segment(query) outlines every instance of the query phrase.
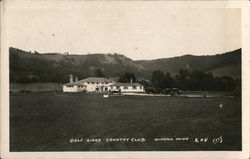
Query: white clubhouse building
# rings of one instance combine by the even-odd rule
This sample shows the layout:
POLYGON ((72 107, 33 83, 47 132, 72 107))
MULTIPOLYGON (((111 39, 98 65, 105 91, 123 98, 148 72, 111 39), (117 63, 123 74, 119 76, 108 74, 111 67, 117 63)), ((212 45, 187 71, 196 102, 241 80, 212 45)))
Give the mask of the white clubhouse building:
POLYGON ((143 92, 145 91, 143 85, 142 85, 138 83, 121 83, 114 81, 110 79, 97 77, 91 77, 78 81, 76 78, 76 81, 73 81, 73 77, 71 74, 70 78, 70 82, 66 84, 63 85, 63 92, 81 92, 85 91, 91 93, 89 92, 97 93, 108 92, 112 91, 129 92, 143 92))

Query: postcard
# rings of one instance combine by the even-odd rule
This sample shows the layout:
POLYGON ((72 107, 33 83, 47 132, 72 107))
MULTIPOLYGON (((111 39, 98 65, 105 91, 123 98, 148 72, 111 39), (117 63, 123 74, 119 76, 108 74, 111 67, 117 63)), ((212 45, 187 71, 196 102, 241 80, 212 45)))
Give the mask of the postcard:
POLYGON ((1 1, 1 158, 116 158, 228 158, 249 158, 249 52, 250 48, 249 25, 249 10, 250 6, 248 1, 137 1, 24 1, 1 1))

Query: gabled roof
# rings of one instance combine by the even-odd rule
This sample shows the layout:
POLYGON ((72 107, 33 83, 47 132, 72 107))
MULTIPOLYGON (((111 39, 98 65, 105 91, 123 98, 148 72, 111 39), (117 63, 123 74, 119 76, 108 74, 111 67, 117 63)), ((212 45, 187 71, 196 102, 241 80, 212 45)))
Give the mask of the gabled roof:
POLYGON ((110 79, 99 77, 89 77, 85 79, 78 81, 83 83, 86 82, 98 82, 101 83, 99 82, 108 83, 112 83, 112 80, 110 79))
POLYGON ((116 83, 115 82, 114 86, 143 86, 141 84, 137 83, 118 83, 120 82, 116 83))
POLYGON ((97 77, 90 77, 82 80, 76 81, 78 82, 73 82, 65 84, 63 85, 67 86, 80 85, 84 85, 84 83, 88 82, 92 82, 107 83, 113 83, 113 81, 109 79, 105 78, 97 77))

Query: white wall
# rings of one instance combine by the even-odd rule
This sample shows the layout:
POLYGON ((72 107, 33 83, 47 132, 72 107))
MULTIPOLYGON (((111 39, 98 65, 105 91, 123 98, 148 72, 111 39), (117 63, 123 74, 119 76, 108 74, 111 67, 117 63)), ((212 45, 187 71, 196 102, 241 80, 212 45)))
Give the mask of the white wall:
POLYGON ((118 91, 120 88, 121 92, 144 92, 144 87, 143 86, 139 87, 141 86, 136 86, 135 90, 133 87, 134 86, 120 86, 119 89, 115 86, 114 85, 112 90, 114 90, 118 91))
POLYGON ((87 87, 83 87, 73 86, 71 87, 67 86, 63 86, 63 92, 81 92, 87 89, 85 88, 87 87))
POLYGON ((87 91, 85 90, 87 89, 86 86, 79 86, 81 87, 77 86, 77 92, 87 91))
POLYGON ((136 88, 133 88, 133 86, 127 86, 129 87, 122 86, 120 88, 122 93, 123 92, 144 92, 143 86, 142 85, 140 89, 140 86, 136 86, 136 88), (126 88, 128 89, 125 89, 126 88))
POLYGON ((67 86, 63 86, 63 92, 77 92, 77 86, 73 86, 71 87, 67 86))
POLYGON ((93 83, 89 83, 89 85, 86 81, 86 83, 83 83, 87 86, 86 90, 87 88, 87 92, 96 92, 96 88, 99 88, 99 91, 97 92, 105 92, 106 91, 105 89, 106 87, 108 92, 111 88, 110 87, 110 85, 114 84, 112 83, 107 83, 109 84, 101 83, 96 84, 98 83, 91 84, 93 83))

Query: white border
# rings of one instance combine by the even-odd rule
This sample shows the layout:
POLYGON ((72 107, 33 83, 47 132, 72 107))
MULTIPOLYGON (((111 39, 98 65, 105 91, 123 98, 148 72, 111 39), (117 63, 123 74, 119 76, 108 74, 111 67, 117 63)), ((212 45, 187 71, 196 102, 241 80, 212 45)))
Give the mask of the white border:
MULTIPOLYGON (((242 10, 242 80, 243 78, 242 87, 242 127, 242 139, 242 151, 141 151, 137 152, 133 151, 123 151, 121 152, 113 151, 81 152, 9 152, 9 80, 9 72, 8 68, 9 64, 8 50, 8 46, 7 42, 4 38, 7 34, 5 30, 7 26, 5 24, 6 18, 4 15, 4 10, 9 1, 4 1, 1 10, 2 15, 1 20, 1 59, 1 158, 21 158, 25 159, 34 158, 99 158, 101 159, 106 158, 110 159, 141 158, 186 158, 184 159, 193 158, 204 158, 223 159, 221 158, 230 159, 244 159, 249 158, 249 99, 249 90, 250 86, 249 79, 250 57, 249 53, 250 49, 250 25, 249 21, 250 17, 250 7, 249 2, 245 1, 235 2, 237 1, 225 2, 214 2, 204 1, 206 2, 192 1, 187 2, 181 1, 145 1, 134 1, 130 2, 122 1, 117 2, 111 1, 98 1, 90 2, 92 1, 78 2, 87 5, 96 5, 96 2, 100 6, 113 4, 112 5, 120 4, 128 5, 148 5, 157 3, 159 5, 166 5, 170 7, 183 8, 241 8, 242 10)), ((59 6, 65 2, 74 3, 78 1, 40 1, 42 5, 39 7, 51 7, 53 3, 57 3, 59 6)), ((39 1, 29 1, 29 3, 23 3, 19 3, 25 7, 29 7, 36 4, 39 1)), ((8 7, 14 7, 9 5, 8 7)))

